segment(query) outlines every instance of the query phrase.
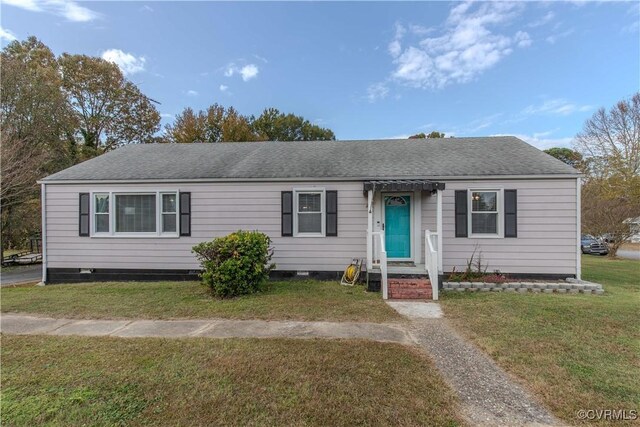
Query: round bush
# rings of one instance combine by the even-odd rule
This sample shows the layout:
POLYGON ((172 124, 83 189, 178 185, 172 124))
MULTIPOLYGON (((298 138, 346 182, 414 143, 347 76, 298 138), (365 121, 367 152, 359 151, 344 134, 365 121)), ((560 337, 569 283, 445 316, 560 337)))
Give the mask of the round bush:
POLYGON ((210 287, 214 295, 221 298, 228 298, 258 292, 267 280, 270 272, 275 266, 270 261, 274 252, 270 246, 271 240, 266 234, 255 231, 238 231, 229 235, 198 244, 192 250, 200 262, 202 267, 201 277, 204 283, 210 287))

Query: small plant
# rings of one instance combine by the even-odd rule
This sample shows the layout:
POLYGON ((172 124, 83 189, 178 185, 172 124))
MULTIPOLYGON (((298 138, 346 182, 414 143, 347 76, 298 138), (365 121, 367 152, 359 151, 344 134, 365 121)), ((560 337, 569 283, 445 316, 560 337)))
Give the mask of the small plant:
POLYGON ((464 272, 456 272, 455 267, 453 268, 448 280, 451 281, 470 281, 483 280, 487 277, 492 276, 486 274, 488 267, 487 265, 483 264, 482 255, 482 251, 478 251, 478 245, 476 244, 470 258, 466 261, 466 268, 464 272))
POLYGON ((271 240, 266 234, 255 231, 244 231, 240 230, 224 237, 215 238, 211 241, 201 243, 193 247, 192 251, 200 262, 203 270, 200 276, 204 284, 208 285, 215 296, 222 298, 228 298, 257 292, 261 290, 275 264, 270 263, 273 255, 273 250, 270 246, 271 240))

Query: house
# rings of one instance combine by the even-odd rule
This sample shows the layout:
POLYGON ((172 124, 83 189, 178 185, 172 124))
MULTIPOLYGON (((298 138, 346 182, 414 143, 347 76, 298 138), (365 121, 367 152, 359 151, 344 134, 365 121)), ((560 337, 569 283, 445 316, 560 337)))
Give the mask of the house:
POLYGON ((197 243, 241 229, 263 231, 273 239, 275 274, 337 278, 353 258, 366 259, 367 275, 372 282, 380 281, 386 298, 386 277, 396 275, 429 275, 433 281, 453 270, 462 271, 475 249, 489 272, 498 271, 517 277, 546 278, 580 277, 580 175, 576 170, 514 137, 482 137, 415 140, 380 140, 128 145, 52 175, 41 180, 44 258, 43 283, 101 280, 195 279, 199 266, 190 248, 197 243))

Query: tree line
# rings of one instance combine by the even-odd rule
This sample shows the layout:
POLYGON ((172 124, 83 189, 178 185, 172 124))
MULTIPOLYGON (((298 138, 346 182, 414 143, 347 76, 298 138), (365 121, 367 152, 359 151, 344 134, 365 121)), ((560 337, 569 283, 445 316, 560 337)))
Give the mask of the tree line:
POLYGON ((609 257, 615 257, 620 246, 633 235, 633 230, 630 226, 629 221, 640 216, 640 91, 629 98, 621 100, 609 109, 601 108, 592 115, 585 123, 582 131, 577 134, 573 141, 573 149, 556 147, 544 151, 579 170, 584 174, 581 197, 582 213, 582 231, 595 236, 607 236, 610 243, 609 257))
POLYGON ((214 104, 205 110, 196 112, 188 107, 162 130, 156 101, 146 95, 132 82, 125 77, 117 65, 98 57, 65 53, 56 57, 49 47, 35 37, 11 42, 1 52, 2 73, 0 77, 0 131, 2 139, 0 154, 2 160, 0 205, 2 209, 2 248, 23 247, 30 236, 40 230, 40 211, 39 190, 36 181, 48 175, 126 144, 137 143, 175 143, 286 140, 334 140, 335 136, 332 130, 318 126, 298 115, 283 113, 274 108, 266 108, 259 117, 242 115, 233 108, 214 104))

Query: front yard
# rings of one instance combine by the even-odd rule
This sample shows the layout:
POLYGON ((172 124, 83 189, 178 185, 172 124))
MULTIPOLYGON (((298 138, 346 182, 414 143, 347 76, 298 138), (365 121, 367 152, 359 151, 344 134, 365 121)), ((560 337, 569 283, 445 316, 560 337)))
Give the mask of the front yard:
POLYGON ((361 286, 345 287, 336 282, 307 281, 292 281, 270 282, 262 293, 226 300, 218 300, 211 297, 208 288, 196 282, 134 282, 55 285, 39 287, 3 288, 1 292, 1 312, 21 312, 58 317, 81 318, 145 318, 149 319, 202 318, 256 319, 273 320, 390 322, 403 320, 399 315, 382 301, 379 293, 366 293, 361 286))
POLYGON ((604 284, 604 296, 586 295, 531 294, 523 295, 500 293, 445 293, 441 302, 446 316, 463 334, 471 339, 500 365, 522 381, 530 389, 559 417, 570 424, 587 423, 576 418, 577 410, 602 409, 639 410, 640 400, 640 261, 614 260, 587 255, 582 258, 584 279, 604 284))
POLYGON ((6 336, 2 337, 2 424, 16 426, 51 425, 254 425, 425 425, 454 426, 463 424, 456 398, 443 382, 430 361, 415 349, 398 345, 351 340, 161 339, 131 339, 29 336, 6 336))

